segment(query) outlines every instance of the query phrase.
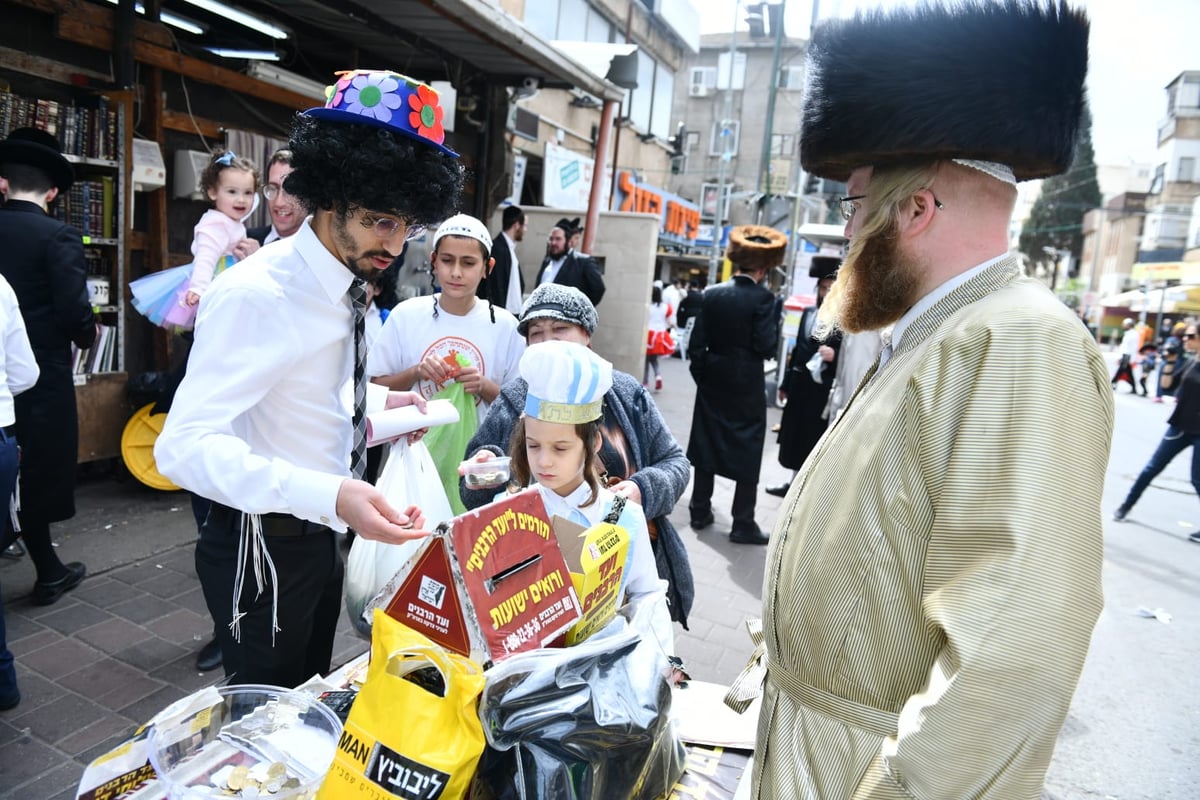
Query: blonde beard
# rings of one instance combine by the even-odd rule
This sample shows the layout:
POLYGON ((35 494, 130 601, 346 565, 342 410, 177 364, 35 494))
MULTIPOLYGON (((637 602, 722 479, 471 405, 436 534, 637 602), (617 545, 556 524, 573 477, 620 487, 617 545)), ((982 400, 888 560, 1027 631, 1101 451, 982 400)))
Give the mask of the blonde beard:
POLYGON ((856 333, 884 328, 898 321, 918 298, 917 293, 924 266, 918 259, 900 251, 895 233, 871 236, 852 249, 840 270, 836 281, 818 311, 818 319, 814 334, 817 338, 826 338, 837 331, 856 333))

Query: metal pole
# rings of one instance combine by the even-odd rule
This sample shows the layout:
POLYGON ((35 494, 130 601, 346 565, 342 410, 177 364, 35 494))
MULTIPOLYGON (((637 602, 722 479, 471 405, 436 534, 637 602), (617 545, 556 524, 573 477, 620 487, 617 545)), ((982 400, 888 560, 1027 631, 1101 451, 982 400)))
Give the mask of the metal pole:
POLYGON ((777 29, 773 31, 775 40, 771 82, 769 91, 763 142, 758 175, 756 185, 762 192, 764 196, 760 201, 760 211, 765 208, 766 198, 769 193, 769 173, 771 142, 773 130, 773 123, 779 78, 782 41, 784 33, 784 27, 783 22, 786 0, 780 0, 777 29))
POLYGON ((613 126, 616 101, 606 100, 603 107, 594 160, 593 177, 586 216, 585 229, 581 245, 583 253, 590 253, 595 240, 602 198, 603 178, 606 168, 609 133, 613 126))
POLYGON ((720 122, 721 132, 721 153, 719 166, 717 188, 718 192, 717 205, 714 221, 713 240, 710 258, 708 285, 716 285, 721 257, 721 234, 723 230, 726 209, 725 198, 725 188, 726 164, 732 157, 727 140, 729 133, 729 129, 732 125, 733 103, 733 83, 735 71, 736 51, 736 30, 739 8, 738 3, 734 2, 734 19, 730 37, 728 80, 724 102, 723 117, 720 122))

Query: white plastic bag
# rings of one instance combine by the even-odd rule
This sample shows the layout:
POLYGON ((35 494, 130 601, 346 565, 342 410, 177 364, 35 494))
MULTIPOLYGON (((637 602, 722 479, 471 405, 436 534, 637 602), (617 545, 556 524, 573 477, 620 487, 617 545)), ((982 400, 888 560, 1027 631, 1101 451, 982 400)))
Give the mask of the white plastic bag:
MULTIPOLYGON (((394 443, 376 486, 392 506, 402 510, 410 505, 417 505, 427 518, 426 529, 431 530, 439 523, 454 517, 431 455, 423 441, 410 446, 400 439, 394 443)), ((370 637, 371 623, 362 616, 368 603, 417 551, 425 539, 413 539, 397 545, 355 537, 347 561, 345 573, 345 601, 351 622, 360 634, 370 637)))
POLYGON ((816 352, 809 360, 806 364, 808 370, 813 381, 818 384, 822 383, 822 379, 825 363, 820 352, 816 352))

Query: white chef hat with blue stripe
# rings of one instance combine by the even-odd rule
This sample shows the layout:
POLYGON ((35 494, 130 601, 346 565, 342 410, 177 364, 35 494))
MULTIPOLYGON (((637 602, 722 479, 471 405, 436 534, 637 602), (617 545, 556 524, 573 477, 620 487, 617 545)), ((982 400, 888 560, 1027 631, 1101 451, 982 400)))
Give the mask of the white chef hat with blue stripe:
POLYGON ((612 364, 582 345, 564 341, 548 341, 527 346, 519 364, 519 372, 528 385, 525 407, 525 414, 544 421, 566 424, 581 424, 601 418, 603 398, 612 386, 612 364))

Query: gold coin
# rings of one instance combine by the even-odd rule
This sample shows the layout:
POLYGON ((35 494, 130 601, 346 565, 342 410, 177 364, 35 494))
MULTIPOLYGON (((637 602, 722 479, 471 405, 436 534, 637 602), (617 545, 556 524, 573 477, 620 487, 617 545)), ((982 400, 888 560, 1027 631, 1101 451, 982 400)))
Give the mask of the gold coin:
POLYGON ((270 765, 267 771, 268 776, 273 778, 277 777, 281 779, 287 775, 287 766, 282 762, 275 761, 270 765))
POLYGON ((240 791, 245 787, 249 774, 249 768, 243 764, 234 768, 227 779, 226 784, 229 789, 236 791, 240 791))

